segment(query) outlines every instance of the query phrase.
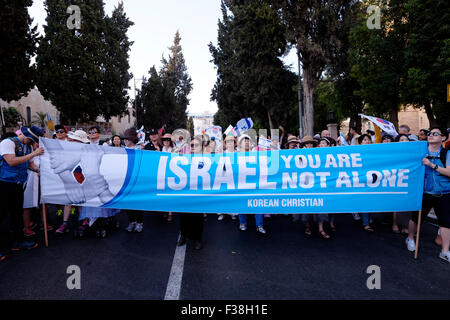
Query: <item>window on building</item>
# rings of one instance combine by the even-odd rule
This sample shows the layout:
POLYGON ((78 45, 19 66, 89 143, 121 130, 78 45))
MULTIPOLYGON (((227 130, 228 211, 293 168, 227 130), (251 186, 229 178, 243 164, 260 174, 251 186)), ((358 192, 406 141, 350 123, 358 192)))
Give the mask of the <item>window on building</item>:
POLYGON ((26 109, 27 125, 31 125, 31 107, 29 106, 28 105, 26 109))

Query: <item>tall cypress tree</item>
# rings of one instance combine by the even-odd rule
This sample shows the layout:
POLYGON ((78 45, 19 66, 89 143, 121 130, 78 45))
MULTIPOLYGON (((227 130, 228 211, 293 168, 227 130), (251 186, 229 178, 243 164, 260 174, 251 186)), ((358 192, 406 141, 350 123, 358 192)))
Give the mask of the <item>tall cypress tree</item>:
POLYGON ((187 121, 186 109, 189 104, 189 99, 188 97, 193 87, 192 80, 188 73, 183 54, 181 44, 181 37, 178 30, 175 35, 173 45, 169 47, 170 53, 167 61, 163 56, 162 61, 162 66, 160 71, 160 75, 163 80, 170 89, 175 98, 176 104, 175 110, 172 109, 174 120, 181 127, 186 127, 187 121))
POLYGON ((31 65, 31 57, 35 54, 38 37, 37 32, 37 27, 31 28, 32 20, 28 13, 28 9, 32 4, 32 0, 17 0, 13 1, 7 0, 0 0, 0 37, 2 44, 0 48, 0 98, 8 102, 14 100, 18 100, 30 90, 34 87, 35 67, 31 65))
POLYGON ((139 117, 137 127, 143 126, 148 129, 153 128, 161 128, 165 123, 167 132, 171 132, 178 128, 183 127, 184 129, 184 123, 179 124, 179 118, 176 117, 177 104, 171 88, 168 84, 158 73, 154 65, 149 72, 149 79, 144 81, 142 85, 142 89, 138 94, 135 101, 139 117))
POLYGON ((218 102, 219 111, 214 120, 222 126, 234 125, 240 118, 250 116, 260 127, 269 128, 273 123, 283 124, 286 128, 290 128, 292 120, 298 118, 290 114, 295 103, 295 92, 296 78, 294 74, 287 70, 280 59, 287 50, 287 42, 285 38, 285 29, 281 22, 277 13, 271 6, 269 1, 251 0, 240 1, 230 0, 222 2, 222 21, 219 21, 218 38, 218 46, 209 45, 217 71, 218 78, 212 93, 212 99, 218 102))
POLYGON ((128 72, 128 52, 132 43, 128 40, 126 33, 132 23, 125 15, 122 3, 115 9, 111 17, 106 17, 104 13, 104 5, 102 0, 46 0, 47 19, 44 27, 45 35, 40 42, 37 59, 38 75, 38 87, 45 98, 50 100, 62 114, 62 122, 93 121, 100 115, 106 119, 125 113, 128 96, 126 91, 131 76, 128 72), (79 6, 81 13, 81 30, 69 29, 67 25, 68 18, 67 9, 71 5, 79 6))
POLYGON ((105 61, 102 67, 103 78, 101 92, 102 90, 103 104, 101 107, 101 113, 107 121, 113 116, 124 113, 126 111, 129 98, 128 93, 129 85, 132 75, 129 71, 129 52, 130 48, 133 43, 129 41, 127 34, 128 28, 135 24, 129 20, 124 11, 123 2, 120 2, 117 8, 114 9, 111 17, 106 17, 105 26, 105 40, 106 50, 105 61))

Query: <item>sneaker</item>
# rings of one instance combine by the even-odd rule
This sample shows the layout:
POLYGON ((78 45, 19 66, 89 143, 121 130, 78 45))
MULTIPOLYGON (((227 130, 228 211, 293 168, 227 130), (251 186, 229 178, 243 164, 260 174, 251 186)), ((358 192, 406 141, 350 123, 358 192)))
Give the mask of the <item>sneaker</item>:
POLYGON ((220 214, 217 219, 218 221, 222 221, 224 219, 224 215, 220 214))
POLYGON ((235 215, 231 215, 232 220, 236 220, 237 218, 237 216, 235 215))
POLYGON ((258 226, 257 228, 256 226, 256 230, 258 233, 265 234, 266 234, 266 232, 264 228, 262 227, 264 226, 258 226))
POLYGON ((359 214, 357 213, 352 213, 353 219, 357 221, 359 221, 361 219, 359 214))
POLYGON ((0 253, 0 262, 6 259, 6 256, 0 253))
POLYGON ((47 225, 47 231, 51 231, 55 228, 53 226, 49 225, 47 225))
POLYGON ((240 229, 242 231, 246 231, 247 229, 247 225, 245 224, 240 224, 239 230, 240 229))
POLYGON ((195 240, 195 250, 201 250, 203 247, 202 241, 201 240, 197 240, 196 242, 195 240))
POLYGON ((137 223, 135 228, 134 231, 139 233, 143 231, 143 223, 137 223))
POLYGON ((414 252, 416 249, 416 245, 414 240, 409 238, 408 236, 405 241, 406 245, 407 245, 407 249, 412 252, 414 252))
POLYGON ((186 237, 183 236, 182 235, 177 243, 177 246, 181 246, 185 245, 187 241, 186 237))
POLYGON ((125 230, 129 232, 133 232, 135 230, 136 226, 136 222, 131 222, 125 230))
POLYGON ((30 228, 25 228, 24 231, 24 235, 27 237, 33 236, 37 234, 31 229, 33 228, 28 227, 30 228))
POLYGON ((55 232, 55 233, 60 234, 68 233, 69 231, 68 225, 65 223, 63 223, 55 232))
POLYGON ((438 256, 442 259, 448 261, 446 262, 450 262, 450 251, 445 252, 441 251, 440 255, 438 256))
POLYGON ((38 243, 36 242, 24 241, 21 243, 14 243, 11 249, 12 252, 17 252, 21 250, 30 250, 35 248, 38 247, 38 243))

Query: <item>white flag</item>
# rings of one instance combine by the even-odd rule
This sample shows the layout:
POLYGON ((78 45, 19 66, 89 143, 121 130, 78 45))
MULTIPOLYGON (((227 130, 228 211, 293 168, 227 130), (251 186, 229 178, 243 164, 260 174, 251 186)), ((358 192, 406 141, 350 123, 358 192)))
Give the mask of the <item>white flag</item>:
POLYGON ((369 120, 376 125, 382 130, 388 134, 395 138, 398 134, 396 130, 394 125, 390 122, 380 118, 359 114, 360 116, 369 120))

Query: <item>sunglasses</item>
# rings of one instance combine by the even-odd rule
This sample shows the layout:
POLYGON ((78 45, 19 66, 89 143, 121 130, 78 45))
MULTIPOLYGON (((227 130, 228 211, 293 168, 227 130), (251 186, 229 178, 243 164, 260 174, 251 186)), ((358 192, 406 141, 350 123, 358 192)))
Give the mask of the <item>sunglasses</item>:
POLYGON ((170 142, 171 140, 171 138, 163 138, 162 141, 164 142, 165 141, 170 142))
POLYGON ((95 131, 90 131, 87 133, 92 134, 96 134, 99 132, 95 131))
POLYGON ((64 130, 59 130, 55 132, 58 134, 62 134, 67 132, 64 130))
POLYGON ((443 135, 437 132, 430 132, 426 135, 429 136, 435 136, 433 137, 439 136, 443 136, 443 135))

